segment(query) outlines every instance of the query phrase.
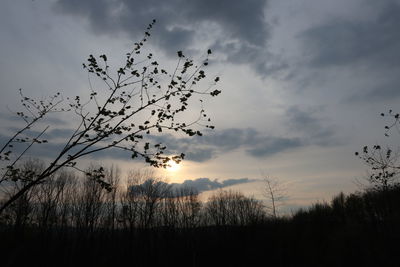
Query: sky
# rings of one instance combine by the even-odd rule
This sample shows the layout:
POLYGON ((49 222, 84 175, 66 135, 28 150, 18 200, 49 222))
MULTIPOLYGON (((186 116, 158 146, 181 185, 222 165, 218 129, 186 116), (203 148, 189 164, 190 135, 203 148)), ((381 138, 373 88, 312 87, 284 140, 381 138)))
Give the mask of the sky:
MULTIPOLYGON (((367 167, 353 154, 365 145, 398 143, 398 136, 384 137, 384 126, 389 122, 378 115, 391 109, 397 110, 400 98, 400 0, 377 1, 373 0, 246 0, 190 0, 139 1, 117 0, 3 0, 0 11, 0 88, 1 140, 21 125, 12 114, 19 110, 19 87, 26 94, 40 99, 59 91, 66 96, 88 96, 88 76, 81 66, 89 54, 99 55, 104 53, 116 63, 142 37, 146 27, 153 19, 157 20, 146 48, 169 68, 177 62, 177 51, 184 51, 185 55, 197 61, 209 48, 213 51, 207 73, 222 78, 217 88, 223 91, 218 97, 207 99, 204 106, 216 127, 213 131, 204 131, 204 136, 192 138, 167 134, 161 137, 173 152, 183 152, 188 156, 178 167, 158 172, 171 182, 176 183, 203 178, 195 181, 235 189, 260 198, 263 184, 258 180, 266 176, 273 177, 287 188, 287 206, 295 207, 330 199, 341 191, 348 193, 360 190, 358 183, 366 177, 367 167), (242 179, 235 183, 231 183, 232 179, 242 179)), ((48 134, 59 142, 66 138, 73 122, 69 116, 60 114, 48 120, 50 126, 48 134)), ((90 159, 120 166, 124 170, 143 167, 140 163, 131 161, 123 155, 109 152, 90 159)), ((44 157, 51 154, 51 148, 36 150, 36 154, 44 157)))

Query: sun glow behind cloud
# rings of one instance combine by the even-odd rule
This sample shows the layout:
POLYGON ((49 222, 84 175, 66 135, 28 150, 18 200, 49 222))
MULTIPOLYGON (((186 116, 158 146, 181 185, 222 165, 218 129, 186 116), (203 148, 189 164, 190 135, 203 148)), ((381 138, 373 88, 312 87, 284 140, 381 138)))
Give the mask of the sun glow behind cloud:
POLYGON ((181 169, 182 165, 182 162, 180 163, 179 164, 172 160, 171 159, 168 163, 169 166, 165 169, 169 172, 173 172, 175 173, 177 172, 181 169))

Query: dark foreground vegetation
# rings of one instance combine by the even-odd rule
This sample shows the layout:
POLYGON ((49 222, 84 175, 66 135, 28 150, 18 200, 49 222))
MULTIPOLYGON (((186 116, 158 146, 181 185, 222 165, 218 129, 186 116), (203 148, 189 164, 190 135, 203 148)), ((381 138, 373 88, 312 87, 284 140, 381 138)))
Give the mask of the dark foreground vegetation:
POLYGON ((113 186, 106 190, 90 176, 80 178, 71 173, 63 172, 53 175, 49 181, 34 188, 7 209, 0 217, 0 244, 1 266, 118 266, 123 264, 129 266, 253 266, 260 263, 264 266, 400 266, 397 254, 400 238, 400 187, 396 185, 349 195, 339 194, 330 203, 316 204, 306 210, 301 210, 289 217, 282 218, 269 216, 262 202, 235 192, 219 191, 205 202, 199 201, 197 193, 188 188, 174 189, 159 180, 150 178, 147 172, 132 172, 123 187, 116 168, 106 169, 104 180, 113 186))

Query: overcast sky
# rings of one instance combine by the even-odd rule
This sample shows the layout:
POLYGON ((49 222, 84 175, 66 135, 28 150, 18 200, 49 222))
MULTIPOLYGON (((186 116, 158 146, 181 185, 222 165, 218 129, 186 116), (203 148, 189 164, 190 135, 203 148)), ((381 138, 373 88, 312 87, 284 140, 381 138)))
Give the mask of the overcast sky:
MULTIPOLYGON (((11 118, 11 111, 18 111, 18 88, 22 88, 26 94, 40 98, 60 90, 65 96, 84 95, 89 91, 87 75, 81 66, 89 54, 106 54, 116 60, 122 57, 142 36, 146 26, 153 19, 158 20, 147 47, 166 65, 176 62, 176 51, 183 50, 188 57, 199 58, 210 47, 213 52, 212 63, 207 73, 221 76, 221 95, 206 102, 205 106, 217 129, 201 137, 187 138, 168 135, 162 137, 172 151, 185 152, 188 156, 178 171, 161 172, 173 182, 180 183, 187 179, 206 178, 220 180, 246 178, 242 190, 259 195, 259 183, 253 181, 265 174, 272 176, 287 184, 291 206, 329 199, 339 191, 350 192, 358 189, 354 182, 365 177, 366 168, 353 153, 365 145, 396 143, 399 136, 384 138, 384 126, 388 122, 378 115, 390 109, 399 110, 400 90, 400 1, 392 0, 284 0, 162 0, 133 1, 125 0, 3 0, 0 11, 0 67, 2 138, 18 124, 11 118)), ((68 133, 66 118, 61 116, 59 121, 53 120, 49 134, 61 138, 68 133)), ((115 154, 112 161, 125 169, 138 166, 125 159, 123 155, 115 154)), ((95 159, 110 163, 109 153, 95 159)), ((38 154, 45 155, 50 152, 41 150, 38 154)))

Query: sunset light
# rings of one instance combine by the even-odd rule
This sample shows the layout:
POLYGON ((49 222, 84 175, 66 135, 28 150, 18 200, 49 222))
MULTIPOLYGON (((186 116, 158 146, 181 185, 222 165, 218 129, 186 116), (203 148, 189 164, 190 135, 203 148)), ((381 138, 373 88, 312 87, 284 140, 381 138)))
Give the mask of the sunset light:
POLYGON ((193 0, 189 1, 165 0, 49 0, 0 0, 0 236, 1 266, 55 266, 65 267, 88 266, 258 266, 321 266, 340 267, 399 266, 400 214, 400 0, 193 0))
POLYGON ((171 172, 176 172, 180 170, 182 165, 182 162, 179 163, 179 164, 172 160, 171 159, 168 163, 169 166, 165 169, 171 172))

